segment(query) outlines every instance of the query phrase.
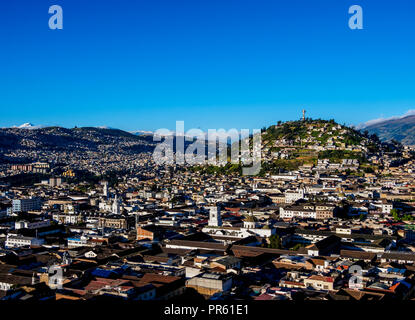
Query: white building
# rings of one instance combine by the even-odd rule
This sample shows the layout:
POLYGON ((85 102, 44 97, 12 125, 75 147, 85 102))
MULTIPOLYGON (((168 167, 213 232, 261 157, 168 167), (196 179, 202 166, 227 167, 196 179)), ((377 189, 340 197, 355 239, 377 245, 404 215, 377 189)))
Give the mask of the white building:
POLYGON ((110 211, 114 214, 119 214, 121 213, 120 208, 120 204, 118 200, 118 196, 116 194, 112 207, 112 211, 110 211))
POLYGON ((16 230, 21 229, 36 229, 50 226, 50 222, 49 220, 39 221, 29 222, 25 220, 20 221, 16 222, 15 223, 15 228, 16 230))
POLYGON ((314 210, 307 209, 302 207, 290 208, 286 208, 280 207, 280 218, 285 219, 299 218, 304 219, 316 219, 316 211, 314 210))
POLYGON ((392 209, 393 209, 393 204, 391 203, 382 203, 381 207, 382 209, 382 213, 390 214, 392 209))
POLYGON ((302 189, 300 189, 296 191, 286 191, 285 194, 285 202, 288 203, 293 203, 297 201, 297 200, 304 199, 304 190, 302 189))
POLYGON ((67 240, 68 248, 74 248, 79 247, 90 246, 88 243, 88 238, 83 236, 82 236, 78 238, 68 238, 67 240))
POLYGON ((22 199, 12 200, 12 212, 14 213, 21 212, 25 212, 35 210, 40 210, 41 208, 41 199, 37 197, 32 197, 34 198, 22 199))
POLYGON ((62 178, 60 177, 54 177, 50 178, 48 182, 49 186, 53 187, 62 185, 62 178))
POLYGON ((39 246, 43 244, 45 240, 31 237, 26 237, 19 235, 17 235, 9 234, 5 243, 5 246, 8 248, 22 247, 29 246, 39 246))
POLYGON ((206 233, 212 236, 228 237, 233 238, 245 238, 251 236, 269 237, 275 233, 275 229, 267 226, 263 226, 263 227, 259 225, 256 218, 251 214, 245 219, 243 227, 230 227, 222 226, 222 222, 220 214, 220 210, 215 207, 211 207, 209 219, 208 226, 203 228, 202 232, 206 233))
POLYGON ((54 213, 52 217, 53 220, 59 222, 57 223, 66 224, 76 224, 82 222, 83 219, 81 215, 73 213, 54 213))

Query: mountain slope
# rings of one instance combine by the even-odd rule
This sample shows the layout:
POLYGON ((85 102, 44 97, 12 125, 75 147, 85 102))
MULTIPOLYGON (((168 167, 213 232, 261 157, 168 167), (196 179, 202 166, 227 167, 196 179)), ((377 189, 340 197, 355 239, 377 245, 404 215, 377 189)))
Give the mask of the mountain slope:
MULTIPOLYGON (((28 162, 41 158, 48 159, 52 153, 56 156, 61 155, 76 157, 103 157, 109 154, 120 155, 127 155, 131 156, 143 153, 152 153, 159 141, 153 141, 153 133, 149 134, 144 132, 138 135, 117 129, 101 127, 88 127, 74 128, 70 129, 61 127, 49 127, 27 130, 29 124, 21 127, 3 128, 0 129, 0 163, 28 162)), ((184 145, 185 151, 194 141, 184 140, 184 145)), ((173 150, 176 150, 176 137, 173 137, 173 150)), ((205 140, 205 149, 209 143, 205 140)), ((164 137, 160 140, 164 141, 164 137)))
MULTIPOLYGON (((368 135, 352 128, 341 125, 332 120, 310 119, 282 122, 261 130, 262 149, 261 154, 261 176, 268 173, 275 174, 280 172, 296 170, 303 166, 307 167, 316 166, 324 170, 328 168, 328 163, 340 170, 355 169, 371 170, 369 158, 373 156, 375 158, 382 153, 397 150, 397 147, 389 143, 381 143, 377 137, 368 135), (319 159, 323 161, 319 165, 319 159)), ((209 167, 207 171, 231 173, 235 171, 234 166, 229 166, 221 170, 209 167)), ((253 139, 251 135, 247 140, 251 149, 253 146, 253 139)))
POLYGON ((28 130, 21 128, 6 128, 0 129, 0 149, 1 153, 16 154, 28 154, 32 152, 40 151, 44 153, 52 152, 67 153, 100 152, 110 151, 122 154, 128 154, 146 152, 150 152, 154 149, 155 143, 152 136, 137 136, 121 130, 115 129, 106 129, 89 127, 68 129, 60 127, 49 127, 33 130, 28 130))
POLYGON ((415 145, 415 115, 411 115, 402 118, 392 119, 381 122, 365 127, 364 130, 368 130, 371 134, 376 133, 382 141, 389 141, 393 139, 398 141, 406 145, 415 145))

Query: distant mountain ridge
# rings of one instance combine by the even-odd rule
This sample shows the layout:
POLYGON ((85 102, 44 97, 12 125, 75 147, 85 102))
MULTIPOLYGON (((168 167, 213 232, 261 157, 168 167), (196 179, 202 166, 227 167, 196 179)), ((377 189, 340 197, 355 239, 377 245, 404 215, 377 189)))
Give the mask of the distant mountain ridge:
POLYGON ((74 128, 50 127, 38 128, 35 130, 26 130, 30 126, 26 125, 25 127, 21 128, 16 127, 12 128, 4 128, 0 129, 0 150, 2 154, 21 154, 41 151, 45 153, 50 152, 65 152, 71 154, 81 154, 87 152, 103 152, 107 151, 116 152, 120 154, 135 154, 143 152, 153 152, 156 143, 151 136, 137 136, 121 130, 90 127, 74 128))
POLYGON ((388 119, 384 121, 378 122, 374 124, 366 126, 363 130, 367 130, 372 134, 377 134, 382 141, 389 141, 393 139, 400 142, 405 145, 415 145, 415 115, 409 115, 404 117, 392 119, 388 119))
POLYGON ((27 129, 39 129, 45 127, 41 125, 38 125, 36 126, 31 123, 25 123, 19 126, 14 126, 11 128, 27 129))
MULTIPOLYGON (((58 154, 66 154, 75 157, 84 157, 88 153, 93 153, 103 156, 109 153, 123 155, 135 155, 143 153, 152 153, 161 140, 155 141, 152 132, 131 133, 118 129, 103 127, 82 127, 78 128, 48 127, 36 127, 29 123, 18 127, 4 128, 0 128, 0 163, 8 163, 21 162, 35 160, 40 157, 47 158, 49 154, 53 153, 58 154)), ((185 149, 196 140, 188 141, 185 138, 184 145, 185 149)), ((176 139, 174 136, 173 143, 173 151, 176 147, 176 139)), ((209 142, 205 140, 205 148, 209 142)), ((162 136, 161 141, 165 140, 162 136)))

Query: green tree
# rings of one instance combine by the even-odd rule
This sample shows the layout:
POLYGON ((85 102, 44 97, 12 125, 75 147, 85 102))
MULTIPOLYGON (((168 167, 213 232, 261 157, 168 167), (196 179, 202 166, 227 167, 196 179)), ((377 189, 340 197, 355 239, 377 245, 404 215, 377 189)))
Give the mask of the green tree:
POLYGON ((391 209, 390 213, 391 213, 395 221, 401 221, 401 219, 399 215, 399 211, 396 209, 391 209))
POLYGON ((282 248, 281 241, 280 237, 278 235, 274 234, 275 235, 270 236, 269 241, 269 247, 272 248, 276 249, 280 249, 282 248))
POLYGON ((405 214, 402 218, 403 221, 412 221, 414 220, 413 216, 409 214, 405 214))

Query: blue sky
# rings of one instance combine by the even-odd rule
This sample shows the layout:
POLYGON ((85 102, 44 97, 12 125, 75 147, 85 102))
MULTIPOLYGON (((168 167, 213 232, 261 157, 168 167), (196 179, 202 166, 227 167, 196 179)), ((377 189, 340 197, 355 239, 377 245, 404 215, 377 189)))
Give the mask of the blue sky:
POLYGON ((400 115, 415 107, 415 3, 410 0, 352 0, 153 0, 149 1, 119 0, 115 1, 85 0, 23 0, 0 2, 0 127, 16 125, 26 122, 45 125, 78 126, 107 126, 130 130, 174 129, 176 120, 185 120, 185 130, 192 128, 260 128, 280 121, 298 119, 304 106, 308 111, 307 115, 314 118, 334 119, 340 123, 357 124, 375 118, 400 115), (364 30, 348 29, 348 8, 354 4, 362 5, 364 14, 364 30), (63 30, 48 29, 49 5, 60 4, 63 9, 63 30))

